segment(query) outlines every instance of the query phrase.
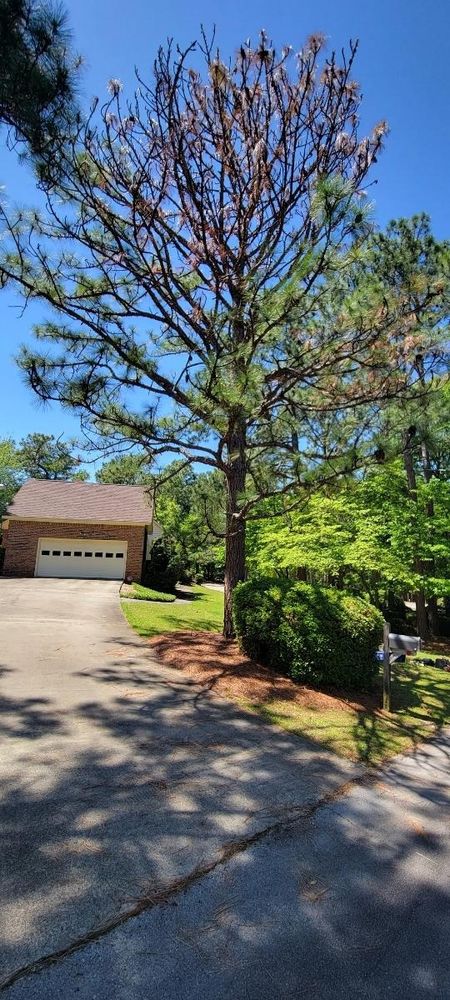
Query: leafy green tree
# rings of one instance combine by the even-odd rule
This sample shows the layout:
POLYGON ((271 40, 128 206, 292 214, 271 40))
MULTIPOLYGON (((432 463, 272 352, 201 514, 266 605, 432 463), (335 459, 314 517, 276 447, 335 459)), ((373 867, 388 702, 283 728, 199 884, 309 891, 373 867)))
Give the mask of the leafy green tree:
POLYGON ((77 408, 92 429, 145 449, 152 457, 170 454, 220 472, 225 484, 227 510, 225 532, 225 635, 232 635, 232 591, 246 571, 246 526, 265 498, 308 487, 319 471, 327 479, 353 467, 365 440, 357 408, 403 390, 418 346, 406 339, 411 305, 397 287, 387 288, 374 271, 355 282, 351 270, 363 252, 369 225, 362 191, 370 166, 382 147, 387 125, 381 121, 368 137, 358 135, 360 96, 352 75, 356 44, 340 57, 323 55, 323 37, 311 37, 294 60, 289 46, 277 53, 263 32, 257 45, 244 44, 229 64, 204 37, 199 44, 205 72, 189 63, 193 46, 182 52, 170 45, 158 53, 151 86, 141 81, 132 104, 122 103, 120 81, 110 81, 111 100, 102 112, 101 128, 92 120, 78 132, 67 155, 67 169, 49 195, 49 212, 25 220, 2 213, 12 241, 0 267, 1 278, 52 307, 59 317, 37 331, 51 346, 47 352, 25 350, 21 363, 37 395, 77 408), (317 435, 318 424, 345 411, 354 415, 345 432, 327 440, 317 435))
POLYGON ((162 472, 160 483, 156 479, 155 498, 156 517, 163 530, 166 543, 170 546, 171 564, 178 567, 178 575, 182 578, 219 578, 223 575, 225 556, 224 542, 226 516, 223 477, 217 472, 206 474, 195 474, 191 468, 179 462, 173 462, 162 472))
POLYGON ((330 584, 337 579, 345 564, 346 548, 355 536, 354 518, 349 508, 349 490, 354 487, 351 482, 347 490, 343 487, 330 495, 317 491, 299 507, 287 513, 283 512, 278 503, 272 505, 272 515, 253 522, 249 528, 249 553, 248 558, 250 575, 256 574, 267 576, 274 572, 312 581, 330 584))
POLYGON ((17 459, 20 467, 30 478, 57 480, 88 480, 88 473, 80 469, 82 461, 81 457, 73 454, 72 448, 73 444, 51 435, 39 433, 32 433, 21 441, 17 450, 17 459))
POLYGON ((7 508, 20 486, 23 479, 23 475, 13 439, 2 439, 0 442, 0 520, 5 515, 7 508))
MULTIPOLYGON (((407 335, 416 352, 414 366, 416 373, 416 386, 414 394, 387 409, 382 424, 385 451, 401 455, 407 480, 410 501, 418 505, 417 520, 424 514, 421 480, 430 485, 435 476, 441 477, 438 438, 441 446, 448 439, 449 421, 448 410, 449 394, 443 377, 438 378, 435 390, 429 393, 427 376, 432 372, 448 371, 448 319, 450 311, 450 243, 438 241, 432 236, 429 217, 423 214, 407 219, 394 220, 374 241, 373 266, 381 280, 398 289, 409 303, 413 323, 407 335), (424 343, 432 344, 434 349, 424 349, 424 343)), ((432 629, 436 624, 436 596, 429 592, 427 617, 425 587, 419 586, 414 595, 419 633, 426 638, 430 618, 432 629)), ((423 565, 418 544, 415 559, 416 580, 433 575, 433 556, 423 565)), ((429 523, 423 526, 425 536, 434 531, 434 501, 431 488, 424 512, 429 523)))
POLYGON ((125 454, 114 457, 102 465, 96 473, 96 478, 97 482, 107 484, 142 485, 152 485, 154 481, 154 476, 152 472, 147 454, 141 452, 125 454))
POLYGON ((14 140, 24 143, 39 162, 55 158, 57 146, 75 120, 75 93, 77 60, 71 55, 66 15, 60 7, 47 0, 0 0, 0 121, 7 125, 14 140))
POLYGON ((301 508, 284 517, 256 521, 250 528, 250 564, 254 573, 263 575, 275 572, 333 585, 368 597, 372 602, 386 610, 391 596, 402 599, 421 590, 427 600, 431 597, 442 598, 450 594, 450 481, 436 478, 426 481, 424 476, 417 475, 416 484, 417 496, 412 499, 402 459, 398 458, 370 471, 361 479, 351 479, 330 494, 317 493, 301 508), (433 502, 434 516, 429 520, 428 505, 433 502))
POLYGON ((98 482, 134 485, 147 485, 151 487, 155 502, 155 516, 164 533, 164 539, 160 546, 162 560, 175 578, 188 579, 199 577, 215 578, 223 573, 224 555, 224 492, 223 479, 219 473, 199 474, 194 472, 188 462, 176 461, 162 468, 158 473, 153 469, 145 452, 124 454, 113 458, 102 466, 95 475, 98 482))
MULTIPOLYGON (((353 270, 356 288, 378 281, 390 294, 392 290, 404 301, 408 318, 403 330, 404 342, 412 352, 413 389, 405 395, 396 395, 376 410, 371 407, 359 410, 356 417, 362 435, 369 444, 368 451, 381 462, 401 458, 406 478, 409 505, 418 505, 412 522, 422 525, 424 537, 432 537, 436 525, 423 523, 424 517, 430 521, 435 517, 432 479, 448 479, 449 459, 449 385, 446 381, 448 334, 448 320, 450 309, 450 245, 433 237, 428 216, 420 215, 391 222, 385 231, 375 235, 368 241, 364 257, 356 261, 353 270), (428 499, 424 500, 423 484, 429 484, 428 499)), ((412 595, 416 604, 417 630, 424 637, 437 626, 437 602, 439 590, 434 594, 429 581, 442 575, 432 555, 424 556, 419 533, 410 531, 404 546, 408 554, 414 537, 418 543, 413 563, 407 558, 417 588, 412 595)), ((353 436, 354 416, 345 414, 337 420, 333 413, 330 418, 315 420, 313 434, 331 456, 340 437, 353 436)), ((331 541, 322 558, 326 560, 334 548, 331 541)), ((372 377, 370 364, 366 376, 372 377)), ((371 530, 375 531, 376 525, 371 521, 371 530)), ((402 575, 398 568, 397 579, 402 575)))

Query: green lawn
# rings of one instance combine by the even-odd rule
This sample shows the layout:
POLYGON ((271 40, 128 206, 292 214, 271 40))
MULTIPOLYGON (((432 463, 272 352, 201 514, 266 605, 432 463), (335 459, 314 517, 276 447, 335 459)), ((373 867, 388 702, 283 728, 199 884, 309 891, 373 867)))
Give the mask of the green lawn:
MULTIPOLYGON (((260 704, 248 700, 238 699, 241 706, 290 731, 329 748, 342 755, 371 764, 376 764, 419 743, 450 719, 450 673, 428 666, 418 666, 412 657, 405 666, 394 668, 392 691, 393 712, 390 716, 380 710, 374 711, 343 708, 341 702, 336 703, 337 707, 328 710, 307 708, 290 700, 274 700, 260 704)), ((187 630, 220 632, 222 623, 223 611, 223 594, 210 588, 194 587, 189 600, 173 604, 163 604, 140 602, 122 602, 122 608, 129 623, 142 637, 151 637, 165 632, 187 630)))
POLYGON ((167 593, 155 590, 134 582, 131 584, 123 584, 121 590, 121 596, 128 599, 135 600, 149 601, 169 603, 173 603, 175 600, 175 595, 171 593, 167 593))
POLYGON ((398 668, 393 673, 392 696, 393 711, 390 715, 381 711, 355 710, 351 708, 338 708, 325 711, 306 708, 289 701, 273 701, 263 704, 242 703, 247 708, 260 714, 268 721, 273 722, 290 731, 323 744, 341 755, 374 765, 396 754, 410 749, 431 735, 444 724, 450 722, 450 674, 436 668, 415 665, 413 660, 398 668))
POLYGON ((183 595, 186 599, 172 604, 148 604, 137 601, 132 603, 122 602, 122 609, 129 623, 141 636, 150 637, 166 632, 180 630, 221 631, 223 616, 223 592, 211 588, 193 587, 189 595, 183 595))

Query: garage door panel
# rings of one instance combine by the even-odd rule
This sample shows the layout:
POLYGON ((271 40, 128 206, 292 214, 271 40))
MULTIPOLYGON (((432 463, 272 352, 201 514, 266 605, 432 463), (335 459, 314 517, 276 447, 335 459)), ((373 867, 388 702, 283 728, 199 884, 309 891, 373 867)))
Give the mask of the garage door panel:
POLYGON ((125 574, 127 549, 127 543, 120 540, 73 539, 41 538, 39 541, 36 568, 36 576, 43 577, 124 579, 125 574))

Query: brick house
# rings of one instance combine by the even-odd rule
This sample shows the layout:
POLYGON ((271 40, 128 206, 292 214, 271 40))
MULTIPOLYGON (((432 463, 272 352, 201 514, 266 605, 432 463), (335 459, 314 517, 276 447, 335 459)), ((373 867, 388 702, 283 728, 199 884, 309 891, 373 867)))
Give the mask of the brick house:
POLYGON ((9 508, 3 524, 3 545, 5 549, 3 576, 25 576, 122 579, 140 580, 145 559, 154 540, 161 535, 161 531, 153 519, 152 501, 147 490, 139 486, 111 485, 30 479, 19 490, 9 508))

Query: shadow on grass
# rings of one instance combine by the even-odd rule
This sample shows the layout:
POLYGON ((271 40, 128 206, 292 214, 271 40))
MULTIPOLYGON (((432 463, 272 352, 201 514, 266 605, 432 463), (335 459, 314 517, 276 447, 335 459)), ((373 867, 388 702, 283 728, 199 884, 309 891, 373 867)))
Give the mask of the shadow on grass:
POLYGON ((190 590, 184 590, 182 586, 177 586, 175 589, 175 598, 191 602, 197 601, 205 598, 205 595, 201 592, 190 590))
POLYGON ((362 763, 375 765, 411 746, 417 746, 427 734, 427 729, 406 725, 393 716, 388 718, 373 712, 357 712, 355 721, 352 727, 352 735, 357 758, 362 763))
MULTIPOLYGON (((398 670, 393 678, 392 695, 393 708, 392 713, 385 713, 376 705, 377 698, 373 696, 367 704, 358 705, 352 700, 347 706, 342 702, 328 708, 309 705, 293 704, 292 693, 288 690, 284 694, 281 690, 276 697, 245 703, 250 710, 256 712, 267 721, 277 724, 304 739, 313 739, 329 749, 357 760, 367 765, 377 765, 399 753, 415 748, 426 739, 432 736, 450 720, 450 685, 448 676, 432 668, 425 670, 409 666, 398 670)), ((379 691, 379 704, 382 697, 379 691)))
POLYGON ((438 730, 450 720, 450 684, 448 676, 437 668, 417 666, 411 661, 393 672, 392 685, 392 714, 386 714, 379 711, 358 712, 353 730, 355 746, 360 760, 366 763, 377 762, 387 755, 399 752, 409 746, 415 747, 426 738, 438 730))
POLYGON ((432 718, 436 725, 440 727, 450 720, 450 679, 448 674, 438 668, 420 666, 411 661, 402 669, 400 669, 393 675, 392 696, 393 711, 405 713, 414 720, 421 721, 426 721, 432 718))
POLYGON ((411 726, 397 718, 366 710, 343 709, 332 711, 308 709, 302 714, 297 715, 287 710, 283 712, 279 703, 266 702, 245 706, 250 710, 255 712, 266 721, 279 725, 304 740, 308 740, 338 754, 343 755, 369 766, 375 766, 400 753, 417 746, 428 736, 434 735, 433 725, 411 726))
MULTIPOLYGON (((397 668, 393 678, 393 710, 391 714, 381 711, 382 693, 380 683, 373 692, 335 691, 325 692, 299 684, 256 663, 238 651, 236 644, 210 632, 206 635, 191 630, 196 626, 176 618, 179 633, 171 632, 168 615, 166 633, 157 635, 154 629, 152 650, 165 666, 180 670, 182 674, 193 677, 199 688, 196 700, 202 700, 209 692, 215 692, 303 739, 314 740, 337 753, 369 765, 376 765, 397 754, 413 748, 440 728, 450 716, 450 677, 434 668, 425 668, 412 664, 397 668)), ((207 622, 197 623, 198 628, 207 627, 207 622)))

